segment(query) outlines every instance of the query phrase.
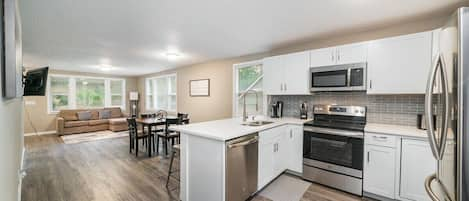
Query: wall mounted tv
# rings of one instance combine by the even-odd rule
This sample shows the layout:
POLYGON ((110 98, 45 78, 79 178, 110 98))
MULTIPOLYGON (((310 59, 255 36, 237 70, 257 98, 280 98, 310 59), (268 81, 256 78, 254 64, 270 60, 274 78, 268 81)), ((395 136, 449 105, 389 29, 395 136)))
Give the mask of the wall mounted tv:
POLYGON ((44 67, 44 68, 35 69, 33 70, 29 70, 26 74, 24 78, 24 92, 23 96, 44 96, 45 94, 47 83, 48 71, 48 67, 44 67))
POLYGON ((22 55, 21 26, 19 14, 17 7, 17 0, 0 0, 0 17, 2 18, 0 21, 0 40, 1 46, 0 53, 1 75, 1 79, 2 97, 5 99, 10 99, 23 96, 23 83, 22 76, 23 78, 22 55))

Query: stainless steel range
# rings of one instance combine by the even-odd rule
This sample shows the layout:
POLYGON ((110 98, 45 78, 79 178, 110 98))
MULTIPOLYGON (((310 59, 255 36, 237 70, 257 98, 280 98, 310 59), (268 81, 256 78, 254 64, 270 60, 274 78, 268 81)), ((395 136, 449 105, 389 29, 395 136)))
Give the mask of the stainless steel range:
POLYGON ((358 195, 362 196, 362 189, 364 146, 364 129, 366 122, 366 108, 359 106, 318 105, 313 106, 314 120, 304 124, 303 158, 303 178, 318 183, 358 195))

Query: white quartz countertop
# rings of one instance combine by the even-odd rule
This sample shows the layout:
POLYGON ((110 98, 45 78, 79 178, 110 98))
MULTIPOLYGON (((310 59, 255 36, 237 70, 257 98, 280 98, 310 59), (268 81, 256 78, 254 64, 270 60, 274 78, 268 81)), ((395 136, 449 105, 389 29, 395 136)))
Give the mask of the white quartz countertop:
POLYGON ((405 137, 419 138, 426 139, 427 135, 426 130, 422 130, 417 128, 418 127, 407 126, 395 125, 385 124, 367 123, 365 127, 365 132, 394 135, 405 137))
POLYGON ((308 119, 290 118, 289 117, 283 118, 267 118, 264 117, 260 118, 256 118, 256 122, 258 120, 272 121, 273 123, 260 126, 250 126, 242 125, 242 118, 233 118, 210 121, 176 126, 172 126, 171 130, 179 131, 183 134, 193 135, 221 141, 225 141, 261 131, 275 127, 284 125, 288 124, 301 125, 306 122, 312 119, 308 119))

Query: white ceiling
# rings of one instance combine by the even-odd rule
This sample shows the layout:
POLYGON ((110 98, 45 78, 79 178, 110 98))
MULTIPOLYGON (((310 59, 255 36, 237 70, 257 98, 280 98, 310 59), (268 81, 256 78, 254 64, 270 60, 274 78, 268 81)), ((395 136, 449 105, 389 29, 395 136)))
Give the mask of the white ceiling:
POLYGON ((432 15, 454 7, 460 0, 294 0, 157 0, 19 0, 22 19, 23 31, 24 65, 30 67, 49 66, 53 69, 107 73, 119 75, 139 75, 161 71, 170 68, 217 59, 244 55, 268 51, 276 47, 309 38, 324 36, 335 31, 357 28, 366 29, 432 15), (100 72, 99 65, 104 62, 113 65, 113 70, 108 72, 100 72), (177 51, 180 56, 175 60, 168 60, 165 53, 177 51))

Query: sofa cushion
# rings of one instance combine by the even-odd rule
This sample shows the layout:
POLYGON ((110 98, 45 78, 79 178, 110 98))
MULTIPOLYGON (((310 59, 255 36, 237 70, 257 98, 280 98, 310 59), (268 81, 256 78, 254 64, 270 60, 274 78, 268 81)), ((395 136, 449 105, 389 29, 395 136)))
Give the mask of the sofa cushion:
POLYGON ((80 111, 82 112, 77 112, 78 119, 79 121, 83 121, 90 120, 92 117, 92 115, 90 111, 80 111))
POLYGON ((123 124, 127 124, 127 122, 126 118, 111 118, 113 119, 109 119, 109 123, 110 125, 123 124))
POLYGON ((105 124, 107 124, 110 122, 106 119, 101 119, 97 120, 90 120, 88 121, 90 126, 105 124))
POLYGON ((64 126, 66 128, 75 127, 84 126, 88 126, 89 124, 89 122, 87 121, 65 121, 64 126))
POLYGON ((58 116, 64 118, 65 121, 74 121, 78 120, 77 111, 78 110, 61 110, 58 116))
POLYGON ((98 120, 99 118, 99 110, 90 110, 92 117, 91 115, 91 120, 98 120))
POLYGON ((102 119, 107 119, 111 118, 111 111, 109 110, 100 110, 99 113, 99 118, 102 119))
POLYGON ((118 118, 122 117, 122 115, 121 108, 119 107, 113 107, 111 108, 103 108, 106 110, 110 110, 111 112, 111 118, 118 118))

